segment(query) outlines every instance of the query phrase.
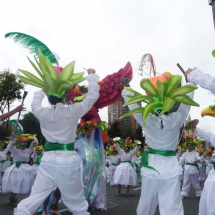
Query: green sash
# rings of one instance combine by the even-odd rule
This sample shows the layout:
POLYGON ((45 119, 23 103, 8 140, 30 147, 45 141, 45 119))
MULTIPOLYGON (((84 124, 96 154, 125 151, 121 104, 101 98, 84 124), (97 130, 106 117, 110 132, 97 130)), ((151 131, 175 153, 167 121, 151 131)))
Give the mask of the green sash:
POLYGON ((45 149, 46 153, 48 151, 59 151, 57 150, 62 151, 72 151, 76 150, 74 148, 74 143, 66 144, 62 144, 50 142, 47 140, 46 141, 45 145, 45 149))
POLYGON ((151 169, 159 173, 160 174, 156 169, 148 165, 148 153, 153 154, 155 154, 167 157, 171 156, 175 156, 176 154, 176 152, 175 151, 165 150, 155 150, 149 147, 147 152, 145 149, 141 159, 141 166, 144 167, 151 169))
POLYGON ((131 164, 132 167, 138 169, 139 167, 139 165, 137 163, 129 161, 122 161, 122 163, 127 163, 131 164))
POLYGON ((215 170, 215 162, 212 162, 214 170, 215 170))
POLYGON ((5 161, 6 160, 2 160, 1 162, 0 160, 0 163, 4 163, 5 161))
POLYGON ((110 165, 117 166, 119 165, 117 164, 111 163, 113 164, 110 165))
POLYGON ((39 166, 41 162, 41 157, 42 159, 43 154, 40 154, 37 159, 36 162, 33 163, 39 166))
POLYGON ((11 173, 14 169, 14 168, 18 168, 22 165, 20 164, 28 164, 28 162, 22 162, 19 161, 15 162, 11 162, 11 167, 14 163, 15 165, 15 167, 11 170, 11 173))
POLYGON ((199 172, 199 168, 198 164, 192 163, 185 163, 185 165, 195 166, 198 170, 199 172))

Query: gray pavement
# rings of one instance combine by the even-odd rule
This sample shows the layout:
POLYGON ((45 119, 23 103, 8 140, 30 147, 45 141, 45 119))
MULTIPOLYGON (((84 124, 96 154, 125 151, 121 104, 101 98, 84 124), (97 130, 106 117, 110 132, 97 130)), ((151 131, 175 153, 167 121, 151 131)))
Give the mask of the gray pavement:
MULTIPOLYGON (((110 187, 112 186, 107 185, 107 211, 94 211, 89 214, 96 215, 136 215, 136 210, 141 191, 140 187, 135 187, 131 188, 130 193, 131 194, 126 194, 126 188, 122 188, 122 193, 119 197, 117 194, 117 188, 116 186, 110 187)), ((188 199, 183 199, 183 203, 185 212, 185 215, 198 215, 198 213, 199 199, 195 197, 195 193, 192 187, 191 190, 190 195, 188 199)), ((0 195, 0 215, 12 215, 14 206, 12 206, 8 203, 9 201, 9 194, 2 194, 4 195, 0 195)), ((59 211, 60 209, 62 215, 70 215, 73 213, 68 212, 65 206, 61 204, 60 205, 59 211)), ((24 198, 29 196, 25 194, 25 195, 21 194, 23 195, 18 195, 18 199, 19 201, 24 198)), ((158 206, 155 215, 160 215, 158 206)))

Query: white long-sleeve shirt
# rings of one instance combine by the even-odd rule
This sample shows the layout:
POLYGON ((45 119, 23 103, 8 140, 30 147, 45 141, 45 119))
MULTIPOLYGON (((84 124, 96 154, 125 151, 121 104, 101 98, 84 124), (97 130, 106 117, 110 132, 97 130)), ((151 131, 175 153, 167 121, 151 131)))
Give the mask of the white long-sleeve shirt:
POLYGON ((120 158, 122 162, 125 161, 131 161, 133 156, 134 156, 139 149, 138 145, 137 147, 136 145, 135 149, 127 153, 126 153, 123 148, 122 150, 118 144, 115 144, 115 146, 118 152, 119 152, 120 158))
POLYGON ((117 164, 118 165, 120 160, 120 156, 118 155, 112 155, 108 158, 110 158, 109 161, 109 165, 113 164, 117 164))
MULTIPOLYGON (((133 115, 137 122, 141 125, 144 130, 145 136, 149 147, 155 150, 168 150, 175 151, 178 143, 179 133, 181 127, 185 121, 189 113, 190 109, 190 105, 181 104, 177 112, 172 113, 168 115, 163 114, 158 117, 150 113, 147 117, 147 127, 144 123, 142 117, 142 113, 135 114, 133 115), (161 131, 160 125, 162 119, 164 127, 161 131)), ((148 154, 148 165, 156 169, 159 173, 155 171, 148 168, 142 167, 141 169, 142 175, 150 178, 159 179, 164 179, 173 177, 182 173, 182 169, 178 162, 176 156, 172 156, 168 157, 163 156, 154 154, 148 154)), ((124 89, 122 92, 123 97, 126 102, 130 99, 124 95, 134 95, 134 94, 124 89)), ((130 110, 132 110, 140 106, 136 105, 138 104, 133 104, 128 106, 130 110)), ((187 95, 193 99, 194 92, 187 95)), ((194 84, 188 83, 192 85, 194 84)))
POLYGON ((0 161, 5 160, 6 160, 7 156, 7 154, 9 151, 9 144, 6 149, 4 151, 0 151, 0 161))
POLYGON ((68 105, 70 106, 65 106, 61 103, 57 103, 57 104, 50 107, 41 107, 41 104, 44 97, 45 93, 41 91, 37 91, 35 92, 32 104, 32 111, 37 119, 40 121, 40 125, 42 133, 47 140, 51 142, 62 144, 66 144, 73 143, 75 140, 78 120, 85 114, 89 111, 92 106, 97 100, 99 97, 99 90, 100 88, 98 84, 99 76, 95 74, 90 74, 87 78, 89 83, 88 88, 88 92, 85 99, 81 102, 76 104, 68 105))
POLYGON ((179 162, 180 166, 181 165, 185 164, 184 167, 184 174, 195 175, 193 174, 198 174, 199 172, 197 167, 196 166, 186 165, 185 163, 195 163, 193 162, 197 160, 201 160, 201 159, 198 153, 199 152, 194 151, 188 152, 190 151, 188 151, 184 153, 181 158, 179 162))
POLYGON ((11 142, 8 146, 8 150, 12 153, 13 153, 13 162, 18 162, 16 161, 25 162, 29 162, 31 153, 33 152, 34 146, 33 141, 28 149, 27 148, 23 150, 15 148, 12 144, 11 142))

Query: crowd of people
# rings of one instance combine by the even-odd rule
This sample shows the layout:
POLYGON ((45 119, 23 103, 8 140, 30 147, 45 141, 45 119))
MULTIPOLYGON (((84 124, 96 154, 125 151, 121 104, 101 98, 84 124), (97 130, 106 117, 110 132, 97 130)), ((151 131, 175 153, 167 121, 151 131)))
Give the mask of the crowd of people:
MULTIPOLYGON (((42 206, 42 215, 48 214, 48 203, 53 195, 53 202, 50 213, 58 215, 58 203, 60 199, 74 215, 88 215, 90 207, 101 211, 106 210, 106 180, 112 185, 118 186, 117 194, 121 195, 121 187, 126 185, 128 194, 131 186, 136 186, 141 182, 141 194, 137 208, 137 215, 153 215, 159 203, 160 215, 183 215, 184 211, 182 202, 182 198, 188 198, 191 184, 196 191, 196 197, 200 198, 199 215, 215 215, 215 209, 213 205, 215 185, 215 157, 211 148, 204 153, 196 152, 196 143, 194 137, 199 137, 210 143, 215 147, 215 134, 204 131, 196 127, 197 123, 191 123, 192 135, 185 136, 185 144, 177 150, 180 130, 189 115, 191 105, 196 104, 192 99, 194 95, 195 86, 198 85, 215 93, 214 77, 203 73, 197 68, 187 70, 185 76, 187 84, 181 88, 184 92, 180 94, 180 87, 176 89, 178 85, 178 76, 166 77, 163 82, 158 81, 153 85, 149 79, 141 81, 141 86, 146 92, 148 96, 144 97, 137 92, 132 90, 128 84, 121 83, 122 96, 135 119, 143 129, 148 147, 140 148, 138 144, 133 144, 131 139, 127 138, 124 144, 121 144, 119 139, 115 139, 108 155, 104 150, 101 129, 95 129, 81 130, 78 139, 76 134, 78 121, 88 112, 99 97, 100 84, 98 84, 99 78, 94 69, 88 69, 88 92, 80 102, 65 106, 65 93, 57 94, 55 89, 50 87, 48 97, 51 107, 42 107, 42 100, 47 93, 43 90, 35 92, 32 103, 32 112, 39 121, 42 133, 46 140, 44 147, 38 144, 37 138, 29 134, 17 134, 16 139, 7 145, 0 145, 0 169, 7 158, 8 151, 12 156, 13 160, 10 165, 0 177, 1 193, 11 193, 10 202, 17 207, 13 210, 15 215, 32 215, 42 206), (174 104, 173 99, 178 101, 180 96, 184 96, 177 112, 171 112, 171 108, 174 104), (29 197, 17 203, 17 194, 30 192, 29 197), (139 107, 138 103, 142 98, 147 104, 145 108, 139 107), (160 86, 165 83, 169 85, 164 94, 160 86), (203 192, 202 192, 199 181, 205 180, 203 192), (136 95, 140 97, 138 101, 136 95), (31 158, 31 166, 29 163, 31 158)), ((22 105, 14 110, 0 116, 1 122, 16 113, 25 110, 22 105)))

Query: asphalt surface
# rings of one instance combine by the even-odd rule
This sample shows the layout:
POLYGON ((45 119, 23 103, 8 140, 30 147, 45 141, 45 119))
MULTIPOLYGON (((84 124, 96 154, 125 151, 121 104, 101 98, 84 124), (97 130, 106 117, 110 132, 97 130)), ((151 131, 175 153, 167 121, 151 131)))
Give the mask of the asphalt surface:
MULTIPOLYGON (((110 187, 108 183, 107 186, 107 211, 96 211, 90 212, 90 214, 95 215, 136 215, 136 210, 141 191, 140 187, 131 187, 130 192, 128 195, 126 192, 126 188, 122 188, 122 192, 121 196, 117 195, 117 187, 115 186, 110 187)), ((185 215, 198 215, 199 198, 195 198, 195 191, 191 187, 190 195, 188 199, 183 199, 183 203, 184 207, 185 215)), ((0 196, 0 215, 12 215, 14 206, 10 205, 9 202, 9 198, 10 194, 3 194, 1 195, 0 196)), ((63 204, 60 204, 59 211, 60 211, 62 215, 73 215, 66 208, 63 204)), ((18 198, 19 201, 28 196, 27 194, 20 194, 19 193, 18 198)), ((158 206, 155 215, 160 215, 158 206)), ((203 187, 203 185, 201 182, 201 186, 203 187)))

